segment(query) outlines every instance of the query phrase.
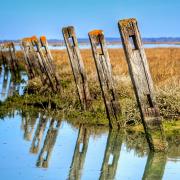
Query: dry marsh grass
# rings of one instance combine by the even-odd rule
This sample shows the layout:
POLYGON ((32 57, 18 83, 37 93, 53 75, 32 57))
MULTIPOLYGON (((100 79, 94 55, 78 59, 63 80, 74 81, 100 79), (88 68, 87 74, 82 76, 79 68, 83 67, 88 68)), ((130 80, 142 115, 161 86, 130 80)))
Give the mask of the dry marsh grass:
MULTIPOLYGON (((150 68, 153 80, 156 86, 164 86, 168 84, 168 85, 172 83, 178 83, 179 85, 180 79, 180 48, 154 48, 150 49, 146 49, 146 53, 150 68)), ((113 73, 115 77, 115 79, 120 79, 124 77, 124 76, 128 76, 128 71, 127 64, 125 58, 124 53, 122 49, 108 49, 112 66, 113 73)), ((69 61, 68 56, 66 50, 52 50, 53 58, 54 56, 55 63, 60 69, 59 68, 59 73, 63 75, 67 74, 71 74, 71 70, 69 61)), ((89 79, 95 80, 97 76, 93 57, 92 56, 91 50, 87 49, 83 50, 81 50, 81 53, 89 79)))
MULTIPOLYGON (((156 98, 157 96, 157 102, 160 108, 161 115, 167 119, 180 119, 180 48, 152 48, 148 49, 145 49, 151 73, 155 88, 156 98)), ((129 76, 128 69, 126 61, 124 54, 123 49, 109 49, 108 52, 109 52, 115 84, 122 109, 127 121, 134 119, 140 120, 139 113, 133 90, 131 81, 129 76)), ((53 103, 56 104, 59 109, 62 109, 71 114, 71 112, 76 119, 79 119, 81 112, 78 111, 79 106, 79 102, 78 97, 76 93, 76 89, 70 64, 67 52, 66 50, 51 50, 54 59, 54 63, 61 78, 63 90, 61 93, 62 100, 58 95, 51 96, 48 91, 46 93, 53 103)), ((105 112, 104 105, 101 95, 97 74, 93 57, 90 49, 83 49, 81 53, 85 67, 87 73, 90 90, 91 95, 93 99, 93 104, 92 109, 87 116, 87 120, 88 122, 89 116, 96 117, 102 121, 105 116, 105 112)), ((37 91, 42 88, 41 83, 38 81, 33 80, 29 82, 29 89, 33 88, 37 91)), ((18 58, 23 60, 22 52, 18 52, 18 58)), ((94 123, 100 122, 98 121, 96 122, 94 119, 94 123)), ((42 97, 40 96, 40 97, 42 101, 42 97)), ((46 101, 46 98, 43 100, 46 101)), ((101 122, 102 124, 105 122, 101 122)), ((37 99, 36 97, 33 98, 37 99)))
MULTIPOLYGON (((145 49, 150 68, 151 73, 155 87, 158 102, 163 116, 167 118, 179 118, 180 112, 180 48, 154 48, 150 49, 145 49)), ((112 69, 115 81, 117 91, 121 99, 129 97, 134 100, 134 94, 132 90, 132 86, 128 72, 128 68, 124 54, 123 49, 109 49, 110 60, 112 65, 112 69)), ((87 73, 91 91, 92 94, 100 95, 100 90, 97 77, 97 74, 93 57, 90 49, 81 50, 81 52, 85 67, 87 73)), ((52 54, 59 73, 62 79, 69 80, 73 79, 72 73, 68 57, 66 50, 52 50, 52 54)), ((134 112, 134 107, 128 105, 133 103, 126 99, 122 104, 125 110, 134 112)), ((74 90, 75 92, 75 88, 73 85, 74 90)))

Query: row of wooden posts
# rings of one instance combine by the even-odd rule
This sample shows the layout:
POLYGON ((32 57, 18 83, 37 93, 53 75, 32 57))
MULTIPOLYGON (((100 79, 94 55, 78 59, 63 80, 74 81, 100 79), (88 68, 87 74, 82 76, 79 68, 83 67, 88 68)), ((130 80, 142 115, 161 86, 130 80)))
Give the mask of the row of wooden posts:
MULTIPOLYGON (((160 115, 158 107, 156 103, 154 92, 153 84, 145 52, 143 46, 141 38, 136 19, 127 19, 118 21, 118 25, 121 36, 123 47, 128 65, 129 69, 129 73, 132 81, 137 101, 140 110, 142 121, 149 145, 151 150, 165 150, 167 146, 160 115)), ((121 108, 115 88, 110 60, 104 35, 103 30, 95 30, 88 33, 97 72, 106 111, 109 122, 111 128, 120 128, 123 124, 121 119, 122 115, 121 108)), ((47 41, 45 37, 40 37, 40 39, 34 36, 34 37, 22 39, 21 44, 25 59, 28 74, 30 79, 39 76, 44 86, 51 87, 54 92, 60 92, 61 89, 60 78, 53 63, 53 59, 50 50, 49 50, 47 41)), ((76 36, 74 27, 70 26, 62 29, 62 31, 67 49, 72 70, 77 89, 78 96, 83 109, 88 109, 91 104, 92 99, 90 95, 87 76, 81 54, 78 45, 78 41, 76 36)))
POLYGON ((7 67, 13 71, 11 72, 15 72, 18 71, 18 60, 16 56, 16 52, 15 45, 13 42, 8 42, 0 44, 0 51, 2 63, 7 67))

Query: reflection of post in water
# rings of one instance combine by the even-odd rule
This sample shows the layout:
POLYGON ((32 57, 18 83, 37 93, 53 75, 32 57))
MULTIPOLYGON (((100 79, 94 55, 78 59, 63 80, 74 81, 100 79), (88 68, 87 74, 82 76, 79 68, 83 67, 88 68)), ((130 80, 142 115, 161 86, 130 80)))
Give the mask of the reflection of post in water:
POLYGON ((145 180, 151 180, 155 179, 160 180, 163 178, 164 171, 166 163, 167 157, 165 153, 156 153, 150 152, 148 158, 145 169, 144 174, 142 179, 145 180))
MULTIPOLYGON (((4 68, 3 75, 3 79, 2 92, 2 96, 3 98, 6 94, 9 97, 14 95, 16 93, 14 92, 19 92, 19 87, 20 89, 19 83, 15 82, 18 80, 16 75, 16 78, 13 73, 11 73, 8 69, 4 67, 3 70, 4 68)), ((18 74, 17 72, 16 74, 18 74)), ((20 75, 19 76, 20 78, 20 75)))
POLYGON ((113 180, 115 176, 117 167, 120 154, 121 147, 122 145, 123 137, 121 132, 120 131, 116 131, 110 130, 107 142, 105 153, 101 170, 101 174, 99 179, 102 180, 107 180, 111 179, 113 180))
POLYGON ((7 92, 8 83, 9 75, 10 75, 8 69, 4 68, 4 75, 3 80, 2 93, 3 98, 7 92))
POLYGON ((13 96, 16 90, 16 85, 12 80, 11 82, 11 78, 10 81, 8 89, 8 97, 9 97, 13 96))
POLYGON ((90 134, 87 128, 81 126, 79 130, 78 137, 77 139, 75 148, 73 158, 70 169, 69 175, 69 179, 72 180, 79 180, 81 178, 81 174, 85 160, 86 154, 88 147, 89 140, 90 134))
POLYGON ((45 117, 47 116, 43 116, 41 115, 36 131, 33 139, 31 147, 30 152, 36 154, 38 153, 39 149, 42 139, 46 126, 48 120, 49 119, 45 117))
POLYGON ((13 96, 16 92, 19 92, 20 86, 20 84, 15 81, 19 80, 17 78, 17 76, 21 76, 17 74, 19 73, 17 71, 16 76, 15 78, 14 74, 11 73, 11 74, 8 90, 8 97, 9 97, 13 96))
POLYGON ((48 166, 49 161, 52 153, 53 148, 55 144, 58 133, 60 126, 61 122, 57 120, 52 119, 50 123, 50 126, 47 133, 44 143, 43 147, 39 155, 39 157, 37 163, 37 167, 42 167, 47 168, 48 166))
POLYGON ((3 70, 2 72, 3 69, 3 66, 1 62, 1 58, 0 60, 0 79, 2 75, 3 70))
POLYGON ((30 115, 26 113, 22 113, 22 123, 21 127, 24 131, 24 138, 25 140, 30 141, 32 138, 32 134, 34 130, 34 127, 37 119, 37 115, 36 117, 30 117, 30 115))

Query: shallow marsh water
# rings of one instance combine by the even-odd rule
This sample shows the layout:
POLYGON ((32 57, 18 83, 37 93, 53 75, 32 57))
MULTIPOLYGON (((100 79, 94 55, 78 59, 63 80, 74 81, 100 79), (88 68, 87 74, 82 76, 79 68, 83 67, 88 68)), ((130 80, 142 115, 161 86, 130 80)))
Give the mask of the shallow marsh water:
MULTIPOLYGON (((144 44, 144 47, 147 48, 180 48, 180 44, 144 44)), ((52 50, 65 50, 66 48, 66 47, 62 45, 63 46, 57 45, 51 45, 50 43, 49 48, 52 50)), ((118 43, 114 43, 116 44, 107 44, 107 47, 113 49, 115 49, 122 48, 122 44, 118 43)), ((91 48, 90 44, 86 43, 88 44, 79 44, 80 49, 91 49, 91 48)), ((16 50, 20 50, 20 48, 18 44, 16 47, 16 50)))
POLYGON ((0 119, 0 165, 1 179, 4 180, 16 179, 21 180, 28 180, 32 179, 34 180, 45 179, 49 180, 64 179, 79 179, 92 180, 99 179, 143 179, 168 179, 178 180, 180 176, 180 144, 173 144, 169 142, 171 146, 167 154, 153 154, 149 153, 145 138, 143 135, 130 133, 130 134, 119 132, 113 132, 103 128, 97 127, 86 127, 79 125, 75 127, 70 124, 65 120, 57 121, 40 113, 36 113, 32 115, 32 112, 15 111, 0 119))
MULTIPOLYGON (((34 112, 31 110, 13 110, 6 114, 0 118, 0 180, 7 180, 15 179, 22 180, 54 180, 75 179, 94 180, 99 179, 103 180, 120 179, 130 179, 134 180, 145 179, 167 179, 180 180, 180 148, 179 135, 168 137, 169 149, 167 154, 161 153, 153 154, 148 152, 148 148, 144 134, 140 134, 135 132, 111 131, 102 127, 90 127, 79 125, 72 125, 62 118, 58 120, 48 116, 41 112, 34 112)), ((1 90, 0 100, 4 101, 8 96, 12 96, 16 92, 22 95, 27 79, 26 75, 21 72, 21 78, 26 80, 22 83, 13 84, 11 73, 1 68, 0 79, 0 92, 1 90)))
POLYGON ((9 97, 12 96, 16 93, 20 94, 18 95, 23 95, 24 91, 25 86, 26 88, 28 78, 26 74, 23 72, 19 72, 20 74, 21 82, 18 83, 14 81, 14 78, 11 73, 10 70, 7 69, 3 66, 1 66, 0 69, 0 101, 2 102, 6 100, 8 96, 9 97))

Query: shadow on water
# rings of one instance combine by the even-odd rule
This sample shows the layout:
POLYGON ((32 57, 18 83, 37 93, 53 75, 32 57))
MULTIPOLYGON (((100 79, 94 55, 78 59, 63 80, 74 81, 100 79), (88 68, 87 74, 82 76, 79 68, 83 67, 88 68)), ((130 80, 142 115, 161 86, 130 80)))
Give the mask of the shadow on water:
POLYGON ((10 97, 16 94, 23 95, 24 91, 24 89, 26 85, 28 79, 26 73, 24 72, 16 72, 16 74, 11 73, 11 72, 6 66, 2 65, 1 67, 0 65, 0 101, 3 102, 9 97, 10 97))
MULTIPOLYGON (((11 153, 19 153, 24 157, 17 162, 17 166, 23 166, 27 170, 28 168, 32 174, 31 179, 38 179, 34 174, 38 175, 38 173, 46 175, 49 170, 49 175, 47 175, 47 179, 53 177, 53 179, 68 179, 72 180, 87 179, 98 179, 102 180, 121 179, 170 179, 168 178, 175 179, 180 176, 179 170, 180 164, 180 135, 175 135, 171 137, 168 137, 169 149, 168 154, 160 153, 156 153, 148 152, 148 148, 144 134, 133 132, 127 132, 123 130, 119 131, 114 131, 97 127, 88 127, 84 125, 78 125, 75 127, 63 120, 57 120, 46 115, 46 114, 31 112, 15 111, 12 117, 4 118, 3 125, 0 120, 0 132, 2 132, 5 137, 9 137, 9 132, 1 131, 9 127, 10 127, 12 122, 7 120, 12 118, 15 122, 11 129, 11 133, 14 133, 13 137, 20 141, 18 124, 20 126, 23 133, 23 138, 28 144, 28 149, 19 146, 17 151, 11 153), (29 168, 35 164, 37 170, 29 168), (32 163, 28 165, 26 163, 26 159, 32 163), (28 151, 30 153, 29 157, 23 155, 27 154, 28 151), (59 168, 59 173, 53 169, 59 168), (40 171, 40 169, 44 169, 45 167, 46 171, 40 171), (58 156, 59 153, 60 159, 58 156)), ((7 159, 12 156, 7 153, 7 158, 2 149, 0 152, 0 159, 4 162, 3 158, 7 159)), ((7 144, 11 144, 11 139, 6 138, 7 144)), ((6 145, 6 151, 9 151, 8 148, 16 148, 6 145)), ((2 146, 4 140, 0 139, 0 143, 2 146)), ((17 174, 18 179, 24 179, 17 174)), ((4 175, 8 180, 8 175, 4 175)), ((2 169, 2 165, 0 165, 0 169, 2 169)))

